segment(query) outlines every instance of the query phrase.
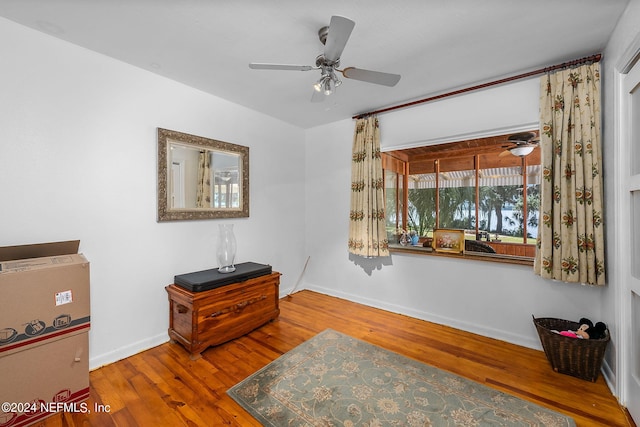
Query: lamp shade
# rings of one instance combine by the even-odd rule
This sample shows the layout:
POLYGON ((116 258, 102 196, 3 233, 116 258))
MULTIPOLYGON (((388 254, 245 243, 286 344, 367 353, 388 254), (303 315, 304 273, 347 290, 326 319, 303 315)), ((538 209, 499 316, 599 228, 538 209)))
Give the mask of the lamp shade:
POLYGON ((516 155, 514 156, 522 157, 526 156, 532 152, 535 147, 531 146, 519 146, 512 148, 509 150, 511 154, 516 155))

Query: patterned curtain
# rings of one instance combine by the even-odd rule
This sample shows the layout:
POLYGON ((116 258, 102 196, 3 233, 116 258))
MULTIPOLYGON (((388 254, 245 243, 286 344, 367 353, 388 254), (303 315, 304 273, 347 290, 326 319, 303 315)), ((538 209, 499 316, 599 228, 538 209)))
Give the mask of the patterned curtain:
POLYGON ((599 64, 595 63, 553 73, 541 78, 540 103, 540 129, 543 178, 541 184, 541 220, 538 236, 538 246, 534 267, 534 272, 544 278, 595 285, 605 285, 603 211, 600 109, 600 77, 599 64))
POLYGON ((389 256, 388 243, 385 225, 384 184, 382 169, 378 120, 375 116, 362 119, 357 119, 353 144, 351 190, 351 200, 348 248, 351 253, 366 257, 389 256))
POLYGON ((199 153, 198 176, 197 196, 196 203, 196 207, 201 208, 208 208, 212 207, 211 202, 211 157, 209 151, 204 151, 199 153))

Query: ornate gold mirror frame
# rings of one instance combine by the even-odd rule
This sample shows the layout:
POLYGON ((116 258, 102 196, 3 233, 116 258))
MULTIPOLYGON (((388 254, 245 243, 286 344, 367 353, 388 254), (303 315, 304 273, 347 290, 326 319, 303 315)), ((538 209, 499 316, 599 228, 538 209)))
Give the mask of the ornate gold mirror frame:
POLYGON ((158 221, 191 220, 249 217, 249 147, 165 129, 158 128, 158 221))

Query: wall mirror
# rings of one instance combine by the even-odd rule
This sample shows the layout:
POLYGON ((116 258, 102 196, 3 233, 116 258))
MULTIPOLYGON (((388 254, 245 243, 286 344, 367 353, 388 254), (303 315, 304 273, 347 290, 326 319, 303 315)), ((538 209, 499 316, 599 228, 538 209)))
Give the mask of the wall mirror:
POLYGON ((158 221, 249 217, 249 148, 244 146, 165 129, 158 128, 158 221))

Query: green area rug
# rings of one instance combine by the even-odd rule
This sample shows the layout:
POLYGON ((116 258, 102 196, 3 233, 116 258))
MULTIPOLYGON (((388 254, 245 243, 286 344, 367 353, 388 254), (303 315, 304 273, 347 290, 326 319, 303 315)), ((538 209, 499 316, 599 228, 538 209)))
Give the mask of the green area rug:
POLYGON ((576 426, 571 418, 526 401, 367 343, 328 329, 285 354, 230 389, 226 392, 254 417, 266 426, 333 426, 337 427, 364 426, 368 427, 381 426, 576 426))

